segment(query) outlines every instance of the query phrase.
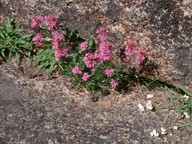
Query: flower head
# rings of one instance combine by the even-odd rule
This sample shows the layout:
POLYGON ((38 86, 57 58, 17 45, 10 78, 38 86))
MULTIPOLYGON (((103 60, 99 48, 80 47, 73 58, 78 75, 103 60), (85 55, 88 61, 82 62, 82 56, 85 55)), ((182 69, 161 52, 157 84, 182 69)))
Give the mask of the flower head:
POLYGON ((37 46, 41 46, 42 44, 43 38, 41 34, 40 33, 36 34, 32 39, 33 42, 34 40, 34 42, 37 46))
POLYGON ((94 68, 94 67, 96 63, 96 61, 95 54, 90 53, 86 53, 83 60, 84 60, 85 65, 89 68, 94 68))
POLYGON ((107 38, 107 32, 108 32, 106 28, 101 28, 96 30, 97 38, 102 42, 106 40, 107 38))
POLYGON ((82 72, 78 66, 76 66, 72 69, 72 73, 75 74, 82 74, 82 72))
POLYGON ((63 48, 65 49, 55 49, 55 56, 57 62, 61 57, 62 57, 67 55, 69 50, 68 48, 63 48))
POLYGON ((125 52, 124 50, 125 55, 129 56, 133 55, 134 47, 134 43, 131 41, 127 43, 125 47, 125 52))
POLYGON ((147 94, 147 98, 149 99, 153 98, 153 94, 147 94))
POLYGON ((81 43, 80 46, 81 50, 84 51, 86 50, 88 42, 87 44, 87 41, 85 41, 81 43))
POLYGON ((60 44, 59 43, 64 40, 64 35, 59 33, 58 31, 53 31, 52 34, 53 36, 52 41, 53 49, 59 49, 60 48, 60 44))
POLYGON ((137 54, 136 53, 136 57, 135 60, 137 64, 141 64, 145 58, 146 56, 145 51, 144 53, 143 47, 140 47, 137 54))
POLYGON ((112 48, 113 44, 110 42, 101 42, 99 46, 99 52, 97 53, 97 57, 100 63, 101 61, 101 63, 107 61, 111 61, 112 57, 112 48))
POLYGON ((53 27, 55 27, 57 22, 57 17, 53 15, 47 15, 49 16, 45 16, 45 23, 47 26, 49 30, 53 30, 53 27))
POLYGON ((88 73, 83 73, 82 79, 83 81, 87 81, 90 76, 88 73))
POLYGON ((179 128, 177 126, 173 126, 173 129, 176 130, 179 128))
POLYGON ((103 72, 109 77, 111 77, 114 71, 114 69, 107 69, 103 72))
POLYGON ((110 83, 112 87, 113 88, 117 88, 115 87, 119 84, 114 80, 112 79, 110 83))
POLYGON ((35 16, 33 15, 31 19, 31 27, 33 28, 38 27, 42 27, 43 20, 44 20, 43 16, 39 15, 35 16))
POLYGON ((144 106, 143 105, 139 103, 138 106, 138 107, 141 112, 144 111, 144 106))
POLYGON ((161 127, 161 134, 163 135, 167 134, 167 132, 165 128, 161 127))
POLYGON ((153 106, 151 100, 148 100, 146 104, 146 108, 150 110, 153 110, 153 106))
POLYGON ((150 135, 155 137, 159 137, 159 133, 154 129, 150 134, 150 135))
POLYGON ((189 99, 189 96, 186 95, 186 93, 183 97, 187 100, 189 99))
POLYGON ((185 115, 185 118, 190 119, 190 114, 189 116, 188 112, 184 112, 183 114, 185 115))

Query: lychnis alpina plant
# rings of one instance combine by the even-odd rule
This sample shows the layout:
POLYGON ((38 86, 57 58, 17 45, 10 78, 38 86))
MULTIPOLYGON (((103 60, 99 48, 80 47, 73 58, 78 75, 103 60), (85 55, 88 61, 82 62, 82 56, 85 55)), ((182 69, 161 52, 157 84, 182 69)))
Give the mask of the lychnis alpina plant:
MULTIPOLYGON (((56 70, 60 69, 65 76, 76 86, 81 86, 85 87, 88 91, 92 92, 97 91, 102 91, 106 89, 112 88, 114 89, 118 87, 122 80, 125 76, 122 66, 115 65, 113 62, 112 51, 114 48, 114 44, 108 40, 107 33, 107 29, 101 28, 96 30, 96 38, 98 41, 97 45, 93 37, 86 40, 80 38, 78 33, 70 30, 67 26, 61 23, 58 23, 57 17, 52 15, 44 16, 37 15, 39 16, 33 16, 31 22, 31 27, 37 30, 39 32, 34 35, 32 40, 36 49, 38 49, 35 59, 36 64, 40 64, 40 67, 42 71, 46 70, 48 68, 50 73, 52 73, 56 70)), ((136 64, 141 64, 145 57, 145 53, 142 47, 136 51, 132 45, 128 44, 125 49, 125 54, 129 57, 134 55, 136 64)))

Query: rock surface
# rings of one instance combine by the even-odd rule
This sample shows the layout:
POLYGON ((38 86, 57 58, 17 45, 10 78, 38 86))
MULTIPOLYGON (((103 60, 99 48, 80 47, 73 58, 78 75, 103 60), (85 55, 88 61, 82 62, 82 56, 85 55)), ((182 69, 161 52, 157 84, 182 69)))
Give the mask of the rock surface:
POLYGON ((173 111, 159 109, 157 106, 155 111, 146 110, 143 112, 139 111, 137 104, 141 102, 144 106, 146 102, 146 96, 149 92, 154 95, 152 102, 155 107, 155 104, 165 100, 165 91, 160 90, 152 91, 148 91, 144 88, 138 87, 129 94, 124 95, 116 93, 111 93, 109 96, 101 97, 97 103, 91 102, 89 95, 71 88, 63 77, 59 77, 51 80, 38 77, 31 79, 22 74, 19 70, 12 65, 6 64, 0 66, 0 83, 1 89, 0 94, 0 144, 69 144, 78 143, 83 144, 87 143, 90 144, 94 143, 98 144, 102 143, 111 144, 111 143, 124 144, 167 144, 173 144, 180 143, 191 144, 191 140, 192 132, 186 129, 187 128, 182 129, 181 125, 188 124, 192 126, 191 119, 180 119, 180 116, 173 111), (159 137, 153 137, 149 134, 155 129, 159 133, 159 137), (167 134, 161 134, 161 126, 167 130, 167 134), (7 94, 8 98, 2 97, 2 89, 4 94, 7 94), (172 126, 177 126, 179 130, 174 130, 172 126), (10 95, 10 90, 11 88, 12 94, 10 95))
POLYGON ((69 25, 80 32, 82 37, 86 39, 90 37, 90 35, 94 35, 95 29, 101 26, 106 27, 110 30, 110 40, 113 41, 116 47, 115 52, 119 51, 119 49, 123 47, 125 42, 132 40, 139 46, 143 46, 148 52, 152 59, 158 66, 154 73, 158 73, 155 78, 166 81, 177 82, 183 82, 186 84, 192 82, 192 9, 192 4, 191 0, 117 0, 56 0, 44 0, 40 1, 36 0, 19 0, 15 1, 11 0, 1 0, 0 5, 1 18, 8 16, 16 17, 17 21, 23 24, 27 25, 32 14, 47 14, 49 13, 57 15, 69 25))

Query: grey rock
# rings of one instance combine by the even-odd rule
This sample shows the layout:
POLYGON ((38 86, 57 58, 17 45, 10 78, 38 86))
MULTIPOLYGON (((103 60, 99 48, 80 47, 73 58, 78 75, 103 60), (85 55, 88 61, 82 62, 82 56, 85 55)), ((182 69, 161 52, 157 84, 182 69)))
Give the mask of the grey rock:
POLYGON ((192 52, 191 48, 192 46, 192 10, 191 12, 192 2, 188 0, 177 1, 173 0, 121 0, 123 1, 115 0, 69 0, 47 1, 34 1, 30 0, 24 1, 20 0, 14 1, 1 0, 0 5, 0 15, 2 19, 7 16, 16 17, 18 23, 22 24, 26 29, 28 26, 29 18, 34 14, 46 14, 51 13, 59 16, 66 24, 70 25, 73 29, 78 30, 83 38, 88 39, 91 35, 95 35, 95 31, 99 26, 107 27, 110 31, 110 39, 116 46, 115 52, 122 48, 125 42, 131 39, 139 46, 143 46, 148 52, 153 59, 159 66, 155 71, 159 74, 155 77, 172 83, 181 82, 188 84, 192 81, 192 62, 191 58, 192 52))

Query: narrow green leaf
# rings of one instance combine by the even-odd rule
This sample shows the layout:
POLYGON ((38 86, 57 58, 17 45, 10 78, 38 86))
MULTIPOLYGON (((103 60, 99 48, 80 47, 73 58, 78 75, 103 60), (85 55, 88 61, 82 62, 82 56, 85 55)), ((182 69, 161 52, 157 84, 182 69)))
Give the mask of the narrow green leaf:
POLYGON ((92 37, 88 42, 88 46, 91 47, 92 47, 94 43, 94 39, 92 37))

